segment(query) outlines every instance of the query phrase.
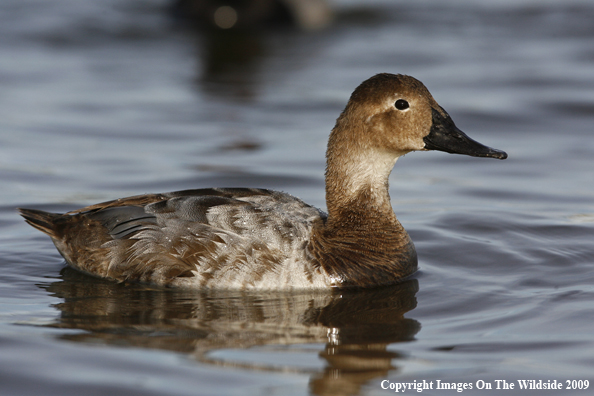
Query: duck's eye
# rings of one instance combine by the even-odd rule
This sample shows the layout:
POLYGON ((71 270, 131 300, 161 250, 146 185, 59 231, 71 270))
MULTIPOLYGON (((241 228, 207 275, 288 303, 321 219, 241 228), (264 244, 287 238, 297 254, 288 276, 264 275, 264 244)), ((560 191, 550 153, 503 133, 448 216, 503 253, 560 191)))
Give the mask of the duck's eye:
POLYGON ((395 107, 399 110, 405 110, 409 108, 409 104, 406 100, 400 99, 395 102, 395 107))

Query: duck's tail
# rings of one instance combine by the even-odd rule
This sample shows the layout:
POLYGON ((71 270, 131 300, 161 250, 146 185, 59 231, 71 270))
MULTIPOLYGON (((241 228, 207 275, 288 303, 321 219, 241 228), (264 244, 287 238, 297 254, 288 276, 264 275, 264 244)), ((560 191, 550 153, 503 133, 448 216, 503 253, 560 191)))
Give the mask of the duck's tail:
POLYGON ((51 213, 39 210, 31 209, 18 208, 20 215, 24 218, 26 222, 35 228, 43 232, 53 238, 58 237, 57 232, 56 224, 56 220, 62 216, 61 214, 51 213))

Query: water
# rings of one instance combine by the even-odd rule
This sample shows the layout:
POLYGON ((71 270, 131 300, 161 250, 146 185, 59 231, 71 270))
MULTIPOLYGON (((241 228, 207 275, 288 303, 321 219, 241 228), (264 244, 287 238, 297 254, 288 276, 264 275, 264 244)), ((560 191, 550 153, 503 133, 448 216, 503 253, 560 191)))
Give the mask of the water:
MULTIPOLYGON (((324 31, 302 32, 290 29, 241 37, 211 36, 180 29, 164 12, 165 1, 4 1, 0 7, 0 322, 0 387, 2 395, 120 395, 375 395, 395 393, 381 388, 382 382, 440 381, 472 384, 463 394, 526 394, 526 390, 476 390, 480 381, 497 386, 496 380, 594 380, 594 286, 594 139, 594 5, 589 1, 370 1, 336 1, 334 25, 324 31), (436 153, 412 153, 399 161, 391 178, 392 205, 417 246, 421 270, 411 281, 388 289, 340 293, 207 293, 165 290, 136 285, 120 285, 89 278, 66 268, 49 239, 25 224, 14 212, 17 206, 63 211, 104 200, 141 193, 215 186, 255 186, 284 190, 323 208, 323 159, 328 132, 355 86, 372 74, 381 72, 408 73, 422 80, 461 129, 480 142, 509 152, 506 162, 436 153)), ((546 395, 592 393, 562 389, 546 395)), ((423 394, 455 394, 454 390, 432 390, 423 394)))

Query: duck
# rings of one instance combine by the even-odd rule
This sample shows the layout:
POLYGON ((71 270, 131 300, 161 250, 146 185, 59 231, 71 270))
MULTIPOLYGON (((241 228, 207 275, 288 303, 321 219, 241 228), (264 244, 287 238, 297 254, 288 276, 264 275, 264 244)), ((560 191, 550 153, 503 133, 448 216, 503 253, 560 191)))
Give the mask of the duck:
POLYGON ((486 146, 470 138, 456 126, 449 114, 439 105, 422 82, 408 75, 380 73, 364 81, 355 89, 330 134, 326 153, 325 192, 327 213, 287 193, 259 188, 207 188, 132 196, 92 205, 62 214, 19 208, 20 213, 28 224, 49 236, 68 265, 84 273, 122 283, 139 282, 165 287, 199 289, 267 290, 368 288, 391 285, 402 282, 417 271, 418 259, 413 241, 398 220, 391 205, 388 178, 398 158, 410 152, 434 150, 477 157, 507 159, 507 154, 503 151, 486 146))

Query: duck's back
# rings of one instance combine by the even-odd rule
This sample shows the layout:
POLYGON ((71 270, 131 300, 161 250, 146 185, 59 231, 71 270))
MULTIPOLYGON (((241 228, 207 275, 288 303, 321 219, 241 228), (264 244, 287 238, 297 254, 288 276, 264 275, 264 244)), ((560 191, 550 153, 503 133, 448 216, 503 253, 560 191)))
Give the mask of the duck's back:
POLYGON ((326 214, 288 194, 262 189, 224 189, 220 188, 179 191, 171 193, 136 196, 98 204, 64 214, 56 214, 26 209, 20 210, 30 224, 51 236, 57 248, 71 266, 91 274, 120 281, 139 281, 165 285, 204 288, 316 288, 328 286, 327 276, 311 256, 307 247, 314 222, 323 220, 326 214))

